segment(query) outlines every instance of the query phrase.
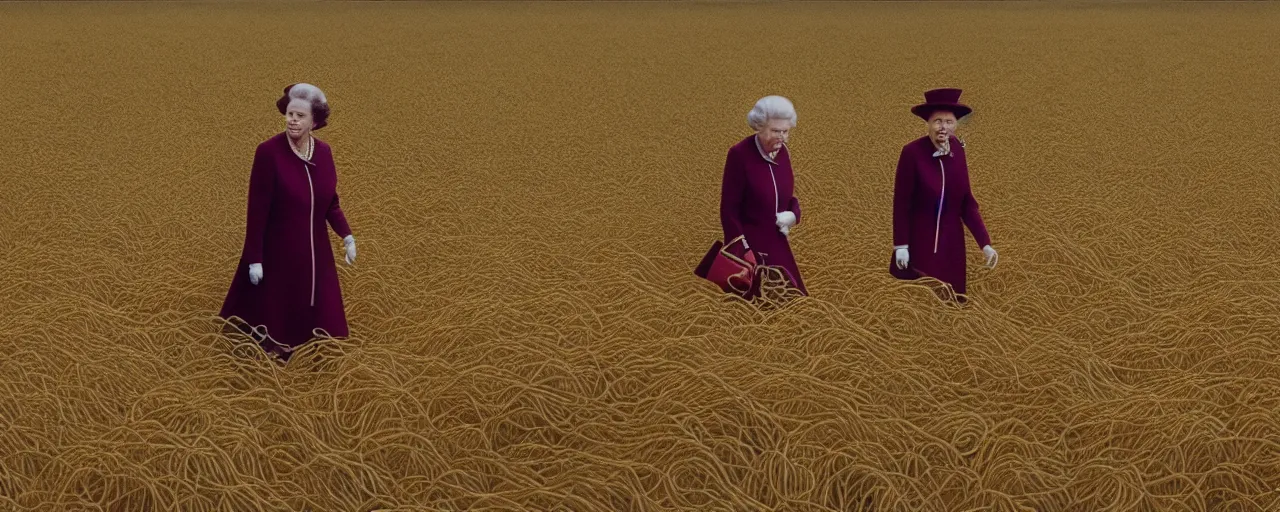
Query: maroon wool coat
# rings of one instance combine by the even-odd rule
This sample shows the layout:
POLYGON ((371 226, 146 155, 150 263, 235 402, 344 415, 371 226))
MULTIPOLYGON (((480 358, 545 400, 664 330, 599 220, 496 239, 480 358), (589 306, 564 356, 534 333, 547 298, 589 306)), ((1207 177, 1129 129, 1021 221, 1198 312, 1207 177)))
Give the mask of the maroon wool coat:
MULTIPOLYGON (((723 173, 720 209, 720 216, 725 244, 742 234, 750 248, 758 253, 763 253, 764 264, 783 267, 789 274, 790 284, 807 296, 807 291, 787 239, 776 226, 776 213, 789 210, 796 216, 796 227, 801 223, 801 213, 798 199, 794 195, 794 177, 788 149, 784 144, 773 161, 767 158, 753 134, 738 142, 728 150, 723 173)), ((736 255, 744 252, 740 244, 730 248, 736 255)), ((758 295, 758 287, 753 287, 747 298, 758 295)))
POLYGON ((311 162, 304 160, 292 150, 286 134, 282 132, 257 145, 250 176, 246 231, 242 253, 220 315, 223 319, 235 315, 254 326, 264 326, 274 342, 294 347, 309 341, 315 328, 323 329, 329 336, 344 337, 349 335, 334 257, 325 224, 326 219, 340 238, 352 234, 336 193, 337 176, 330 145, 316 138, 311 162), (253 263, 262 263, 263 277, 257 285, 250 283, 248 266, 253 263))
POLYGON ((932 277, 949 284, 959 294, 965 293, 966 277, 966 257, 963 226, 967 226, 980 248, 990 244, 990 238, 980 213, 978 204, 971 191, 965 149, 956 137, 950 137, 951 155, 933 156, 937 149, 928 136, 924 136, 903 146, 897 165, 893 201, 893 242, 895 246, 908 245, 909 262, 907 271, 898 270, 890 255, 890 273, 901 279, 911 279, 923 276, 932 277))

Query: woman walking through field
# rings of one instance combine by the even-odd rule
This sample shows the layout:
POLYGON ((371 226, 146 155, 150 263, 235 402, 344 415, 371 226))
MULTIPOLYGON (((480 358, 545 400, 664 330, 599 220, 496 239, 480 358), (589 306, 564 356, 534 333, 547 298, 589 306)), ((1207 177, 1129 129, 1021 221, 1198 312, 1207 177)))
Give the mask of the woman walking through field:
MULTIPOLYGON (((742 243, 731 248, 740 255, 750 249, 763 258, 762 264, 781 269, 789 285, 805 296, 807 291, 789 244, 789 231, 800 223, 800 204, 794 193, 794 177, 789 151, 786 145, 797 118, 793 103, 782 96, 767 96, 758 100, 747 116, 748 125, 755 132, 733 145, 728 151, 722 177, 720 216, 725 244, 743 236, 742 243)), ((760 279, 755 279, 745 297, 750 299, 759 295, 760 279)))
POLYGON ((313 338, 316 329, 336 338, 349 335, 332 247, 327 236, 326 221, 344 242, 346 263, 352 264, 356 256, 355 241, 336 192, 337 175, 330 146, 311 134, 326 126, 330 108, 322 91, 313 85, 301 83, 286 87, 276 107, 285 116, 286 130, 257 145, 250 173, 246 230, 240 261, 220 313, 224 319, 239 318, 267 352, 286 362, 296 348, 313 338))
POLYGON ((998 260, 997 252, 993 248, 977 202, 971 191, 964 144, 954 135, 957 121, 972 112, 971 108, 959 102, 961 89, 943 88, 925 92, 925 102, 912 108, 911 112, 926 121, 927 134, 906 144, 901 151, 896 170, 893 203, 893 233, 894 253, 890 263, 890 273, 901 280, 930 276, 951 286, 960 302, 966 301, 966 257, 963 226, 967 226, 986 257, 986 264, 993 269, 998 260))

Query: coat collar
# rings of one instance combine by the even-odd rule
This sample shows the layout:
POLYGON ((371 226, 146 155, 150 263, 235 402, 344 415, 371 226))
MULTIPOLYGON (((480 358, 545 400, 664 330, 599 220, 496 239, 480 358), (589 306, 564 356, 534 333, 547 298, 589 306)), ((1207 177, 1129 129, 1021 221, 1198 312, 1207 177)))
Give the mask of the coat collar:
POLYGON ((936 148, 932 155, 934 158, 943 156, 952 157, 952 151, 951 153, 949 142, 948 145, 940 149, 936 148))
MULTIPOLYGON (((766 161, 775 165, 781 165, 778 162, 768 156, 764 151, 758 140, 758 136, 754 134, 751 138, 756 148, 759 155, 766 161)), ((784 142, 777 154, 781 155, 786 148, 786 144, 784 142)))
POLYGON ((957 146, 962 149, 965 147, 965 143, 961 140, 954 136, 949 137, 948 146, 944 148, 937 148, 930 137, 927 135, 921 138, 924 147, 931 152, 931 157, 938 158, 943 156, 950 157, 954 157, 957 146))
POLYGON ((307 164, 315 167, 316 151, 317 141, 314 136, 310 136, 308 141, 311 159, 309 160, 297 153, 294 149, 287 133, 288 132, 281 132, 279 136, 284 147, 287 152, 295 156, 307 164))

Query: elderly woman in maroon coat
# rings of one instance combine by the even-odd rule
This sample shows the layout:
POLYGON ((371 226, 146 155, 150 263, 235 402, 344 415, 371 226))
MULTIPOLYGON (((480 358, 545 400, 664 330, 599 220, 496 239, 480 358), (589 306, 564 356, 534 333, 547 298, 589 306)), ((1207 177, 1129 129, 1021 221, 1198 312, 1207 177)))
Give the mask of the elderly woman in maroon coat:
MULTIPOLYGON (((799 201, 794 195, 794 178, 789 152, 786 145, 791 129, 795 127, 797 116, 793 104, 782 96, 766 96, 758 101, 747 116, 748 125, 756 132, 738 142, 728 150, 723 172, 720 211, 724 240, 728 242, 743 234, 745 242, 730 249, 740 254, 750 249, 761 255, 764 265, 781 267, 790 285, 806 296, 807 291, 789 245, 789 231, 801 221, 799 201)), ((760 293, 757 279, 746 298, 753 298, 760 293)))
POLYGON ((986 257, 986 264, 993 268, 998 259, 971 189, 964 144, 954 135, 958 119, 972 112, 968 106, 959 103, 960 89, 934 89, 925 93, 925 102, 912 108, 911 112, 926 121, 927 134, 906 144, 902 149, 897 165, 893 201, 893 232, 894 254, 890 263, 890 273, 901 279, 932 277, 950 285, 960 301, 964 301, 966 278, 966 256, 963 226, 967 226, 986 257))
POLYGON ((353 264, 356 255, 355 242, 336 193, 337 176, 330 146, 311 134, 327 125, 329 109, 324 93, 311 84, 298 83, 285 88, 276 108, 285 116, 286 130, 257 145, 250 173, 246 232, 240 260, 220 314, 221 318, 240 317, 267 351, 286 362, 294 349, 311 339, 317 329, 334 338, 349 335, 332 247, 327 238, 326 221, 344 242, 346 263, 353 264))

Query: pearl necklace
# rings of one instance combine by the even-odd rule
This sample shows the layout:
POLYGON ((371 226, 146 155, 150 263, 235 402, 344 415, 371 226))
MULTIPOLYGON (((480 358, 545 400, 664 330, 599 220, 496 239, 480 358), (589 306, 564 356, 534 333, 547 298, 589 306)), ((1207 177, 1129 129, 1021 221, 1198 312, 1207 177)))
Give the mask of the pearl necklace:
POLYGON ((291 140, 290 142, 290 146, 296 155, 305 160, 309 162, 314 151, 314 139, 308 134, 308 146, 305 155, 299 151, 297 147, 296 148, 291 140))

